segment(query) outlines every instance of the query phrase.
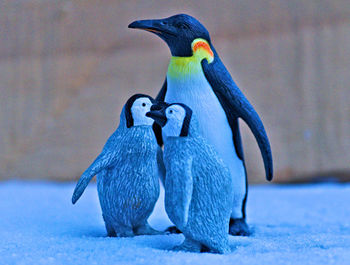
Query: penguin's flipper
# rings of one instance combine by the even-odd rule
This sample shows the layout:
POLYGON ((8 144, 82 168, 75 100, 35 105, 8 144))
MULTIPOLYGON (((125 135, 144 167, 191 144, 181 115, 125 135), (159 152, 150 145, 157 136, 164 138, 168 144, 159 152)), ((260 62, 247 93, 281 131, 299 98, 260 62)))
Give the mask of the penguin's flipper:
POLYGON ((161 89, 156 98, 156 101, 163 102, 165 100, 165 96, 167 91, 167 78, 166 78, 163 84, 161 89))
POLYGON ((192 157, 186 161, 183 159, 178 161, 175 174, 180 177, 176 178, 170 178, 166 180, 166 200, 171 200, 171 209, 166 210, 171 212, 170 216, 172 216, 174 220, 171 219, 176 226, 181 229, 187 225, 188 220, 190 203, 192 198, 193 187, 192 168, 192 157), (171 195, 168 198, 167 194, 171 195))
POLYGON ((161 181, 164 187, 165 181, 165 179, 166 171, 163 159, 163 152, 160 146, 158 146, 157 153, 157 159, 158 173, 161 181))
MULTIPOLYGON (((262 122, 260 118, 252 106, 237 86, 218 56, 214 48, 212 47, 214 54, 214 61, 209 64, 207 60, 202 60, 202 67, 206 78, 211 86, 219 101, 223 107, 226 114, 233 133, 235 128, 237 125, 237 119, 242 118, 247 124, 253 133, 257 141, 263 158, 267 180, 272 180, 273 176, 273 168, 272 155, 269 141, 262 122)), ((243 160, 243 152, 241 146, 240 137, 234 134, 233 139, 238 156, 243 160)))
POLYGON ((81 196, 88 185, 91 179, 102 170, 108 166, 111 162, 111 157, 112 159, 114 155, 110 154, 112 153, 109 153, 105 154, 100 154, 90 166, 82 175, 79 180, 74 190, 72 197, 72 202, 74 205, 81 196))
POLYGON ((160 147, 164 146, 163 145, 162 130, 160 125, 155 122, 154 122, 152 126, 153 131, 155 135, 157 142, 160 147))
MULTIPOLYGON (((153 126, 153 130, 155 134, 157 141, 157 142, 159 146, 163 146, 162 132, 161 127, 161 126, 156 123, 154 123, 153 126)), ((160 102, 164 102, 165 96, 167 89, 167 80, 166 78, 161 89, 156 98, 156 101, 160 102)))

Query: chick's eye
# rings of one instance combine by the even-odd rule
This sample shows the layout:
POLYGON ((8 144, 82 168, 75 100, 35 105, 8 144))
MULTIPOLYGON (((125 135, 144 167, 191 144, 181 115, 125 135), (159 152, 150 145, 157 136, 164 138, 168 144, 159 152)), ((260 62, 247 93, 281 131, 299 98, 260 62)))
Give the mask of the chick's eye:
POLYGON ((173 112, 173 110, 170 110, 169 113, 172 114, 173 112))
POLYGON ((145 107, 146 105, 146 103, 142 103, 142 107, 145 107))

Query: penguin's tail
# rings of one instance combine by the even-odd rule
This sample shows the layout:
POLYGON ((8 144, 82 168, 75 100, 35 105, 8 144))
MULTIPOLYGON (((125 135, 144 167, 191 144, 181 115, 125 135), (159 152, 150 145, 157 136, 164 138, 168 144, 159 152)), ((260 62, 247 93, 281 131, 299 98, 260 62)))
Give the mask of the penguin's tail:
POLYGON ((74 190, 72 197, 72 203, 75 204, 81 196, 91 180, 95 174, 91 174, 89 169, 83 173, 83 174, 80 178, 74 190))

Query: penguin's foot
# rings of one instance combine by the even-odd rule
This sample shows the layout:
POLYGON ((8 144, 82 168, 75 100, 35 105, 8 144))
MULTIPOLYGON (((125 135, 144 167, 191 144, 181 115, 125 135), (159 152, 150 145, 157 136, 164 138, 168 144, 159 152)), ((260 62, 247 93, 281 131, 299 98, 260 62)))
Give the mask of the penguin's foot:
POLYGON ((142 225, 133 229, 136 236, 137 235, 161 235, 166 233, 159 231, 158 231, 154 229, 147 223, 144 225, 142 225))
POLYGON ((210 246, 202 244, 201 251, 202 252, 206 252, 220 254, 226 254, 231 252, 229 244, 228 237, 220 241, 215 240, 214 242, 212 239, 210 243, 208 242, 210 246))
POLYGON ((117 236, 114 230, 112 231, 107 231, 107 236, 110 237, 116 237, 117 236))
POLYGON ((203 253, 208 252, 208 253, 225 254, 230 253, 230 249, 229 246, 221 246, 214 248, 216 249, 212 248, 214 249, 208 247, 204 245, 201 245, 201 249, 200 252, 203 253))
POLYGON ((131 237, 135 236, 135 235, 131 227, 121 227, 119 226, 114 229, 117 237, 131 237))
POLYGON ((116 237, 116 234, 112 226, 106 222, 105 221, 105 225, 107 232, 107 236, 110 237, 116 237))
POLYGON ((230 219, 229 228, 229 234, 235 236, 249 236, 251 233, 247 224, 244 218, 240 218, 234 219, 236 218, 232 218, 230 219))
POLYGON ((178 234, 183 233, 175 226, 171 226, 169 227, 164 231, 167 233, 174 234, 178 234))
POLYGON ((187 238, 185 238, 184 242, 180 245, 173 248, 172 250, 175 251, 194 252, 201 252, 202 247, 201 243, 198 242, 187 238))
POLYGON ((134 237, 134 233, 131 231, 125 231, 121 232, 116 232, 116 237, 134 237))

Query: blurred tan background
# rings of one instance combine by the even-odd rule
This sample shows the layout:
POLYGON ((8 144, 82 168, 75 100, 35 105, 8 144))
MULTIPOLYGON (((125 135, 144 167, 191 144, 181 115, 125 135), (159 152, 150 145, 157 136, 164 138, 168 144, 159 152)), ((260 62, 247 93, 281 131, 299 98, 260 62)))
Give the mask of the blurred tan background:
MULTIPOLYGON (((100 151, 107 138, 115 129, 119 121, 119 114, 124 103, 130 95, 140 92, 155 96, 163 83, 170 54, 165 44, 157 37, 149 33, 128 29, 126 25, 137 19, 166 17, 178 13, 188 13, 198 18, 209 30, 214 45, 235 80, 261 116, 270 139, 274 156, 275 180, 279 182, 312 181, 321 178, 338 178, 349 181, 350 163, 349 151, 350 147, 350 5, 348 0, 305 0, 175 1, 58 0, 1 0, 0 8, 0 179, 11 179, 15 178, 68 180, 75 179, 85 170, 100 151)), ((264 181, 263 163, 256 142, 246 126, 242 125, 245 154, 251 183, 264 181)))

